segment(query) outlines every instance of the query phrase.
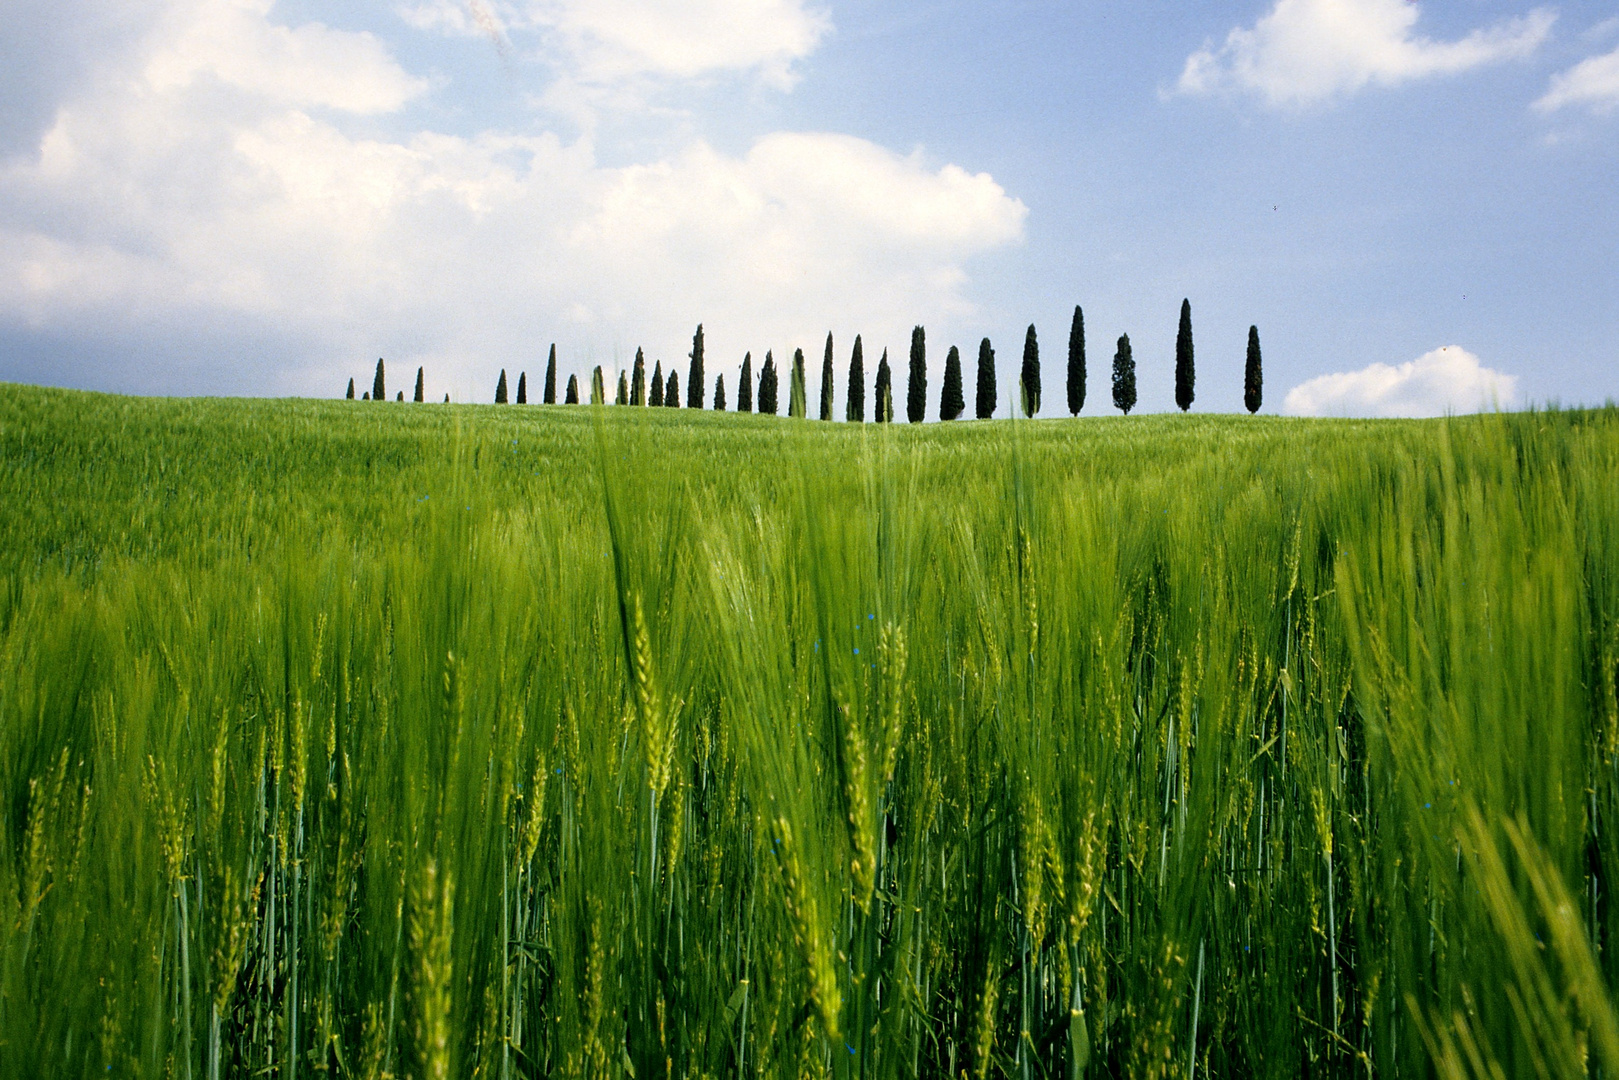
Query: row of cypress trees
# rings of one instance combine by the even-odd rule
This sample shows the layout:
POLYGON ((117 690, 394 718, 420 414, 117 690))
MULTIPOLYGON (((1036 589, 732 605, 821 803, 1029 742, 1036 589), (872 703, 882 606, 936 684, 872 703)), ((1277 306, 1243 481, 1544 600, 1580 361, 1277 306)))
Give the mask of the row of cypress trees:
MULTIPOLYGON (((660 361, 655 365, 648 393, 643 350, 638 347, 631 375, 620 372, 614 404, 680 407, 679 374, 672 369, 665 379, 660 361)), ((1190 301, 1183 299, 1178 327, 1175 362, 1175 401, 1182 412, 1189 410, 1195 398, 1195 368, 1190 301)), ((1077 417, 1086 400, 1086 360, 1083 310, 1076 304, 1068 342, 1067 407, 1077 417)), ((917 325, 911 335, 905 419, 914 424, 925 420, 927 385, 925 329, 917 325)), ((1135 364, 1128 334, 1119 337, 1112 365, 1111 389, 1113 405, 1128 416, 1137 403, 1135 364)), ((1026 418, 1038 413, 1041 400, 1041 374, 1036 326, 1028 325, 1019 377, 1019 404, 1026 418)), ((975 409, 977 419, 991 418, 997 406, 995 351, 987 336, 979 345, 975 409)), ((947 353, 938 418, 957 420, 965 410, 960 353, 955 345, 947 353)), ((844 420, 863 423, 866 414, 863 345, 857 334, 849 366, 844 420)), ((1262 361, 1257 326, 1249 328, 1244 379, 1244 405, 1251 414, 1262 405, 1262 361)), ((704 408, 705 364, 703 326, 698 324, 690 352, 685 407, 704 408)), ((778 412, 779 376, 772 352, 767 351, 757 383, 757 412, 774 415, 778 412)), ((874 387, 874 421, 891 422, 894 418, 891 369, 886 348, 879 362, 874 387)), ((827 334, 820 383, 819 419, 832 420, 834 409, 834 338, 827 334)), ((805 359, 802 349, 795 349, 790 375, 788 416, 806 417, 805 359)), ((751 352, 745 355, 740 373, 737 412, 756 411, 751 352)), ((556 347, 551 345, 543 387, 543 404, 556 404, 556 347)), ((372 389, 365 398, 386 401, 383 361, 379 357, 372 389)), ((606 403, 602 368, 597 365, 592 375, 591 404, 606 403)), ((712 408, 723 412, 727 407, 723 373, 716 378, 712 408)), ((577 376, 569 375, 564 404, 581 402, 577 376)), ((502 368, 495 391, 496 404, 508 403, 507 374, 502 368)), ((526 371, 519 375, 515 403, 527 404, 526 371)), ((418 368, 414 401, 423 401, 423 370, 418 368)), ((354 381, 349 380, 347 398, 354 399, 354 381)))

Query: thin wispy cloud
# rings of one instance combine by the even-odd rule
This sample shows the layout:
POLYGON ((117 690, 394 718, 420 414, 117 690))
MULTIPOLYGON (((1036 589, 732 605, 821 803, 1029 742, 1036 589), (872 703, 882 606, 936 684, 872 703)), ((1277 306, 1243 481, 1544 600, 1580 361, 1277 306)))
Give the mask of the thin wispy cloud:
POLYGON ((1541 112, 1550 112, 1569 107, 1584 107, 1595 113, 1606 114, 1619 106, 1619 47, 1611 52, 1584 60, 1567 70, 1553 76, 1546 94, 1536 101, 1534 107, 1541 112))

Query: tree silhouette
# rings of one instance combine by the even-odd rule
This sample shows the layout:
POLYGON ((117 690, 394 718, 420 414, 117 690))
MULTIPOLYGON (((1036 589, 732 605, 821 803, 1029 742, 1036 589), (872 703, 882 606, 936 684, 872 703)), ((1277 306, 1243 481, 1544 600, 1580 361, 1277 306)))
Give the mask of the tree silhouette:
POLYGON ((940 419, 946 421, 954 420, 960 417, 965 407, 959 349, 952 344, 947 354, 940 404, 940 419))
POLYGON ((1113 364, 1112 381, 1112 394, 1114 405, 1126 415, 1133 409, 1137 401, 1135 367, 1128 334, 1119 337, 1113 364))
POLYGON ((1194 399, 1195 376, 1190 301, 1183 298, 1176 344, 1175 391, 1176 404, 1184 412, 1190 409, 1194 399))
POLYGON ((526 377, 526 372, 520 372, 519 380, 517 389, 516 400, 517 404, 527 404, 526 377))
POLYGON ((820 392, 820 407, 819 418, 824 421, 830 421, 833 417, 834 392, 833 347, 833 335, 829 332, 827 336, 824 354, 820 392))
POLYGON ((385 400, 384 361, 379 357, 375 372, 373 385, 371 393, 372 400, 385 400))
POLYGON ((874 421, 880 423, 889 423, 893 420, 892 397, 892 376, 886 347, 881 356, 874 386, 875 410, 874 421))
POLYGON ((1249 330, 1245 370, 1244 391, 1244 405, 1250 413, 1256 413, 1262 405, 1263 376, 1260 344, 1257 326, 1251 326, 1249 330))
POLYGON ((554 342, 550 347, 543 390, 543 404, 556 404, 556 348, 554 342))
POLYGON ((575 405, 579 403, 579 394, 576 374, 570 374, 568 379, 564 404, 575 405))
POLYGON ((725 411, 726 407, 726 399, 723 372, 716 377, 713 404, 714 411, 725 411))
POLYGON ((751 350, 745 354, 741 369, 739 379, 738 399, 737 412, 752 413, 754 404, 751 350))
POLYGON ((1020 395, 1025 416, 1030 418, 1039 411, 1041 396, 1041 383, 1038 347, 1035 326, 1031 323, 1027 330, 1020 376, 1020 395))
POLYGON ((704 370, 704 343, 703 326, 699 324, 694 335, 687 386, 687 407, 698 409, 703 407, 705 381, 704 370))
POLYGON ((778 411, 778 375, 772 352, 768 350, 761 372, 758 390, 758 413, 763 414, 776 415, 778 411))
POLYGON ((650 389, 649 404, 654 407, 661 407, 664 403, 664 381, 661 370, 661 361, 658 361, 655 366, 650 389))
POLYGON ((920 423, 925 419, 926 391, 925 330, 919 325, 913 328, 910 350, 908 374, 907 399, 907 420, 912 423, 920 423))
POLYGON ((862 338, 857 334, 853 347, 849 370, 846 394, 846 422, 865 422, 865 392, 862 338))
POLYGON ((501 369, 495 392, 495 403, 500 404, 508 403, 508 398, 507 379, 505 369, 501 369))
POLYGON ((630 404, 643 407, 646 403, 646 374, 644 364, 644 351, 638 347, 633 367, 633 372, 630 391, 630 404))
POLYGON ((975 411, 976 419, 992 419, 997 405, 997 390, 995 364, 995 355, 989 338, 985 337, 981 342, 978 356, 975 411))
POLYGON ((1067 401, 1071 416, 1077 416, 1083 407, 1086 394, 1086 364, 1083 313, 1080 306, 1076 305, 1071 326, 1068 350, 1067 401))

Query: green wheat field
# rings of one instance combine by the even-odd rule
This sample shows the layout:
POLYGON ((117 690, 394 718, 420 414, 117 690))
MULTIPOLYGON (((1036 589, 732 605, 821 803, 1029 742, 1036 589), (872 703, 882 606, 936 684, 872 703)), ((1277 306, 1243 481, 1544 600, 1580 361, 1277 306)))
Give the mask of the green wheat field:
POLYGON ((1619 1076, 1619 905, 1619 410, 1533 412, 1427 421, 1319 421, 1205 416, 864 426, 685 410, 136 399, 0 385, 0 1077, 268 1077, 1407 1078, 1619 1076))

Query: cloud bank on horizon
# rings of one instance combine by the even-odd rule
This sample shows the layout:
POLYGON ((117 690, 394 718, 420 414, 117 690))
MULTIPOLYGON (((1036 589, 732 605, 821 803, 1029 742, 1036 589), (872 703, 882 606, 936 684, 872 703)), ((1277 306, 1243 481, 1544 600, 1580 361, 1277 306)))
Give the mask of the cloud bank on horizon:
POLYGON ((1429 417, 1513 408, 1520 404, 1516 377, 1484 366, 1479 357, 1458 346, 1444 346, 1402 364, 1373 363, 1357 371, 1332 373, 1313 378, 1291 389, 1284 399, 1283 412, 1293 416, 1382 417, 1429 417))

